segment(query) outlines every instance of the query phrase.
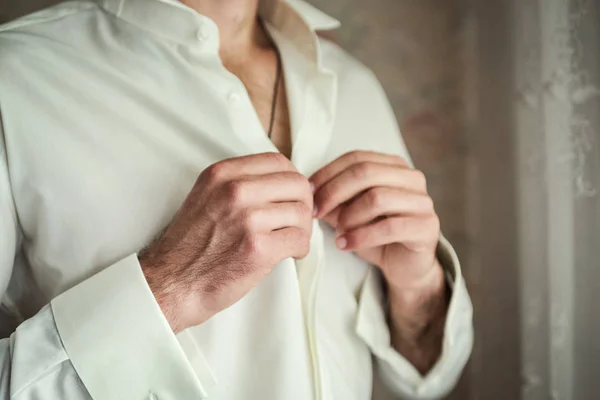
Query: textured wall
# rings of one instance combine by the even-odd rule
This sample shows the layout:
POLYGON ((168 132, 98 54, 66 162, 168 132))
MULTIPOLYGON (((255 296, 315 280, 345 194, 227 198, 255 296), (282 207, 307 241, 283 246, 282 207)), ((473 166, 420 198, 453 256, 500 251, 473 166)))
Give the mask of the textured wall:
POLYGON ((0 0, 0 23, 28 13, 52 4, 56 3, 60 0, 0 0))
POLYGON ((474 203, 481 206, 473 213, 477 234, 472 249, 477 261, 470 268, 479 270, 477 285, 485 295, 477 298, 479 328, 477 333, 478 355, 473 359, 472 392, 480 399, 567 400, 585 400, 598 398, 600 383, 598 335, 600 331, 598 292, 600 277, 598 246, 600 231, 600 134, 600 79, 598 39, 600 14, 600 3, 595 0, 473 0, 472 4, 478 25, 477 44, 474 48, 478 84, 467 102, 475 117, 471 122, 478 132, 477 140, 471 150, 477 177, 468 188, 474 203))

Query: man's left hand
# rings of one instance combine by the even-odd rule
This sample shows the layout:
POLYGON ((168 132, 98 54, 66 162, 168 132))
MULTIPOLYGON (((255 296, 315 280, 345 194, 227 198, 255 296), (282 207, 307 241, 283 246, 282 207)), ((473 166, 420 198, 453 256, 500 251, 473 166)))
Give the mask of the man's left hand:
POLYGON ((420 372, 425 373, 431 368, 439 356, 447 306, 443 271, 435 256, 440 233, 440 223, 431 198, 428 194, 424 174, 410 167, 406 161, 400 157, 371 152, 355 151, 343 155, 314 174, 310 179, 315 195, 315 217, 323 220, 336 229, 336 244, 341 250, 353 251, 361 258, 380 268, 388 283, 392 329, 392 342, 395 348, 412 362, 420 372))
POLYGON ((336 229, 336 244, 340 249, 354 251, 358 256, 380 268, 391 287, 401 289, 412 289, 420 286, 432 274, 432 269, 437 268, 435 253, 440 233, 440 224, 431 199, 427 192, 426 181, 423 173, 410 167, 406 161, 400 157, 371 152, 355 151, 342 156, 317 172, 310 179, 315 191, 315 216, 325 221, 336 229))

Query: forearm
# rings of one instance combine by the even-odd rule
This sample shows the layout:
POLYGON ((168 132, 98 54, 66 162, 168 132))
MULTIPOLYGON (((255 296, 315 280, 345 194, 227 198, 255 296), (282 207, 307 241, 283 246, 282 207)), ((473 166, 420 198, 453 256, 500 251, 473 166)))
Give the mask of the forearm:
POLYGON ((429 371, 440 357, 444 332, 444 328, 448 306, 448 295, 443 270, 439 263, 429 276, 418 287, 408 290, 400 290, 390 286, 389 291, 390 313, 389 318, 392 346, 416 367, 419 372, 424 375, 429 371))

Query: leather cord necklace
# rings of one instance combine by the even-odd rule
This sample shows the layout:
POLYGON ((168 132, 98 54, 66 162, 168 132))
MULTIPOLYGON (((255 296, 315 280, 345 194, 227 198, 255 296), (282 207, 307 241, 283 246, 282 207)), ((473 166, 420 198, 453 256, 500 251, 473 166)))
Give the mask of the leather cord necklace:
POLYGON ((271 110, 271 114, 269 128, 267 134, 269 139, 271 139, 272 133, 274 126, 275 119, 277 106, 277 102, 280 84, 282 74, 281 57, 279 51, 275 46, 275 50, 277 61, 276 77, 273 92, 273 97, 271 110))

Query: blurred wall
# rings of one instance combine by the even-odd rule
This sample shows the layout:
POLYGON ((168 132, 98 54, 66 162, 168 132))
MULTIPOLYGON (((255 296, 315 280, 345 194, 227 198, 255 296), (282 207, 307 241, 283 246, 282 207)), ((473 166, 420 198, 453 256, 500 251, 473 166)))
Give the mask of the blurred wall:
POLYGON ((4 22, 9 20, 59 2, 59 0, 0 0, 0 22, 4 22))
POLYGON ((467 73, 474 70, 476 85, 467 97, 468 125, 479 133, 471 150, 476 179, 469 186, 470 205, 476 205, 473 215, 477 243, 472 247, 475 261, 470 268, 480 270, 477 283, 484 295, 477 297, 479 342, 477 355, 473 360, 471 387, 474 398, 489 399, 560 400, 585 400, 597 398, 600 391, 599 346, 600 321, 598 244, 600 240, 600 49, 598 45, 600 3, 594 0, 472 0, 469 8, 477 27, 476 39, 470 49, 474 61, 467 64, 467 73))

